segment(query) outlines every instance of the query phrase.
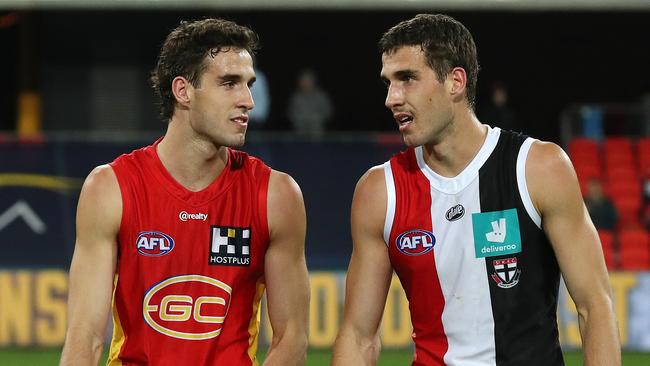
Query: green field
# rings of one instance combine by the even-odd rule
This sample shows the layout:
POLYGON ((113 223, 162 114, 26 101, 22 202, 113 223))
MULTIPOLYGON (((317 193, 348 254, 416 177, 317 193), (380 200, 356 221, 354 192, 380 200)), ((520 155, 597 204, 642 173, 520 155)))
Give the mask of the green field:
MULTIPOLYGON (((5 366, 57 366, 60 354, 60 349, 45 349, 39 348, 35 349, 25 348, 0 348, 0 365, 5 366)), ((383 350, 378 365, 383 366, 409 365, 411 360, 411 353, 406 351, 383 350)), ((623 355, 623 366, 650 366, 650 353, 625 352, 623 355)), ((324 366, 328 365, 331 358, 330 352, 323 350, 309 350, 306 366, 324 366)), ((582 365, 581 356, 580 352, 565 352, 566 366, 577 366, 582 365)))

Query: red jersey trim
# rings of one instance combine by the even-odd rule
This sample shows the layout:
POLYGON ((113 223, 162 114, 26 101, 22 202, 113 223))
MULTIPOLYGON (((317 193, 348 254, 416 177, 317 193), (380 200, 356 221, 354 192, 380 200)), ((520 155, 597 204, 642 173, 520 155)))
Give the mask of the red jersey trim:
POLYGON ((445 302, 436 267, 434 250, 415 256, 410 256, 400 252, 398 238, 401 234, 416 230, 423 230, 431 233, 435 232, 431 215, 432 196, 429 181, 419 168, 416 159, 415 150, 411 148, 392 157, 386 168, 390 169, 393 185, 389 184, 386 170, 388 196, 394 196, 392 227, 384 229, 390 231, 388 244, 390 261, 398 276, 408 298, 412 324, 414 329, 413 338, 415 342, 415 357, 413 365, 444 365, 444 356, 449 348, 442 320, 442 316, 445 302))

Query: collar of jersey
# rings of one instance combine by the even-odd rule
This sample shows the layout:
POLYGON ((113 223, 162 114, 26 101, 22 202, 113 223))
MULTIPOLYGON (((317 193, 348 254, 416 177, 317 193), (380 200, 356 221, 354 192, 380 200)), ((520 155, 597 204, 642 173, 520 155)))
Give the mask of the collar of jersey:
POLYGON ((448 194, 454 194, 458 193, 467 187, 478 175, 479 170, 491 154, 497 144, 500 134, 500 130, 497 126, 493 128, 488 126, 488 132, 485 140, 481 148, 464 170, 455 177, 445 177, 440 175, 431 169, 426 163, 423 156, 423 150, 422 146, 415 147, 414 151, 419 169, 429 181, 431 186, 439 191, 448 194))
POLYGON ((150 165, 153 174, 164 189, 177 198, 192 206, 201 206, 216 198, 222 193, 227 190, 232 180, 228 178, 231 171, 231 162, 230 149, 228 149, 228 160, 223 170, 220 175, 216 177, 214 181, 201 191, 194 192, 189 190, 179 183, 167 170, 164 166, 157 153, 157 146, 163 138, 159 138, 153 145, 149 146, 145 151, 154 164, 150 165))

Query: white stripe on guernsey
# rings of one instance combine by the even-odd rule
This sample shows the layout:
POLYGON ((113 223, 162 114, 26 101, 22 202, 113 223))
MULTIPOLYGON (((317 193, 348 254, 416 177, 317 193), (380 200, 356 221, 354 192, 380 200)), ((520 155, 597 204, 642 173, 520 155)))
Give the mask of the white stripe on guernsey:
POLYGON ((426 163, 423 156, 423 147, 419 146, 415 148, 416 157, 419 168, 428 179, 433 187, 442 192, 450 194, 455 194, 461 191, 471 183, 474 178, 478 175, 478 171, 489 157, 496 146, 500 135, 500 129, 496 127, 494 128, 488 127, 488 132, 485 140, 479 151, 476 155, 463 171, 455 177, 450 178, 442 176, 433 171, 426 163))
POLYGON ((445 366, 495 366, 496 355, 492 306, 485 259, 476 257, 475 252, 472 225, 472 213, 480 213, 479 179, 476 175, 463 191, 455 195, 443 194, 431 187, 432 201, 431 212, 433 232, 437 240, 434 246, 434 258, 445 303, 442 315, 442 322, 448 342, 448 350, 444 357, 445 366), (457 221, 450 222, 445 219, 447 210, 458 204, 463 204, 466 213, 457 221))
POLYGON ((387 196, 387 205, 384 228, 384 239, 387 246, 389 245, 390 235, 392 228, 394 218, 396 201, 396 197, 395 188, 392 171, 391 167, 390 160, 383 164, 385 180, 386 184, 387 196))
POLYGON ((529 137, 524 142, 520 148, 517 159, 516 171, 517 177, 517 183, 521 198, 525 208, 528 214, 537 227, 541 229, 541 217, 540 215, 534 206, 528 190, 525 172, 527 157, 532 144, 537 140, 529 137))

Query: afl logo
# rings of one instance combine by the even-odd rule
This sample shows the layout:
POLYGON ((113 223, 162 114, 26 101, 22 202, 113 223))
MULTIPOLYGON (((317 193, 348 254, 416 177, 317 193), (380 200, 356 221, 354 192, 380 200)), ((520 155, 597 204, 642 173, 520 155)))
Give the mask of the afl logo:
POLYGON ((396 240, 396 245, 399 251, 406 255, 415 256, 424 254, 430 251, 435 244, 435 237, 431 232, 417 229, 415 230, 408 231, 399 235, 396 240))
POLYGON ((146 256, 161 256, 170 252, 174 247, 174 240, 168 235, 164 233, 155 231, 148 231, 146 232, 140 232, 136 242, 136 246, 139 253, 146 256))
POLYGON ((199 275, 184 275, 169 278, 157 284, 146 292, 143 302, 143 316, 146 323, 156 331, 170 337, 186 340, 207 340, 219 336, 229 308, 232 289, 229 285, 213 278, 199 275))
POLYGON ((452 207, 447 211, 445 216, 448 221, 455 221, 463 217, 465 211, 464 207, 460 204, 459 204, 452 207))

